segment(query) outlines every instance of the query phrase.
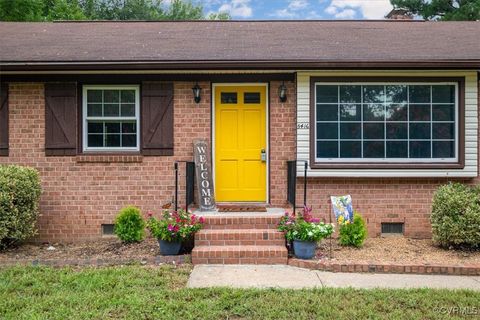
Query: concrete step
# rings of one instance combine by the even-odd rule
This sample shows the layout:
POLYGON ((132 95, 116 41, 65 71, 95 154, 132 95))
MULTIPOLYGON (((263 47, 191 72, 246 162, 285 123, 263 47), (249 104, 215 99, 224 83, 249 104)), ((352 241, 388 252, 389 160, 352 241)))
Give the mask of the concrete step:
POLYGON ((274 229, 205 229, 196 233, 195 238, 195 245, 199 246, 240 245, 285 245, 285 239, 283 233, 274 229))
POLYGON ((257 245, 238 246, 227 245, 223 246, 196 246, 192 252, 192 263, 195 264, 287 264, 287 250, 285 246, 269 245, 265 246, 257 245))

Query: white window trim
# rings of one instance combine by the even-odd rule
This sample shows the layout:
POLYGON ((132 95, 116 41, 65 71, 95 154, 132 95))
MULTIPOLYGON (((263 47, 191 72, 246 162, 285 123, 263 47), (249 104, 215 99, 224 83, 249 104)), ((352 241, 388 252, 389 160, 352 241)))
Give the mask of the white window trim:
MULTIPOLYGON (((315 141, 314 145, 315 163, 380 163, 433 163, 454 163, 458 162, 459 150, 459 100, 459 87, 457 82, 397 82, 393 81, 379 82, 328 82, 318 81, 314 83, 314 99, 313 103, 314 107, 314 116, 313 123, 315 124, 313 129, 315 141), (453 158, 371 158, 318 158, 317 155, 317 101, 317 85, 409 85, 455 85, 455 157, 453 158)), ((428 141, 432 141, 432 138, 424 140, 428 141)), ((363 135, 360 141, 363 143, 363 135)), ((409 136, 406 142, 410 142, 409 136)), ((363 124, 363 113, 361 123, 363 124)), ((407 95, 407 103, 409 104, 408 97, 407 95)), ((430 123, 433 121, 424 121, 430 123)), ((434 139, 438 141, 443 139, 434 139)), ((340 142, 340 139, 335 140, 340 142)), ((363 92, 362 94, 362 101, 363 99, 363 92)), ((409 117, 408 112, 407 113, 407 117, 409 117)), ((339 121, 334 122, 338 123, 339 121)))
POLYGON ((140 134, 141 136, 140 127, 140 85, 84 85, 82 89, 82 95, 83 93, 82 102, 82 140, 83 152, 136 152, 140 151, 140 134), (87 117, 87 91, 91 89, 102 90, 114 89, 121 90, 135 90, 135 117, 87 117), (128 120, 136 120, 136 143, 136 147, 87 147, 88 137, 87 126, 88 120, 117 120, 121 121, 128 120))

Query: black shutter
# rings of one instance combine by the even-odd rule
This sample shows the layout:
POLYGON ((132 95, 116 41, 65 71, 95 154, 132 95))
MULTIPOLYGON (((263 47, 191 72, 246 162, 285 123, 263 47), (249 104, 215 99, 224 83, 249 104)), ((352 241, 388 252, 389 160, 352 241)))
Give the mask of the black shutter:
POLYGON ((47 83, 45 86, 45 122, 45 152, 47 156, 63 156, 76 155, 77 151, 77 88, 75 83, 47 83))
POLYGON ((9 152, 9 119, 8 96, 8 84, 3 82, 0 86, 0 156, 8 156, 9 152))
POLYGON ((151 155, 172 156, 174 148, 174 141, 173 137, 174 131, 173 89, 173 83, 147 82, 143 82, 142 87, 142 153, 147 156, 151 155))

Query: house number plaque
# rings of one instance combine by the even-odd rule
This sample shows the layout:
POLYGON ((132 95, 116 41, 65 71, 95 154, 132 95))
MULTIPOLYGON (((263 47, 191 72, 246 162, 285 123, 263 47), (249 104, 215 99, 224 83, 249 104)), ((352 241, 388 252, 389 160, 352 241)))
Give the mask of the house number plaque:
POLYGON ((196 176, 199 203, 200 211, 210 211, 215 209, 214 188, 212 178, 210 157, 210 153, 208 151, 208 146, 206 140, 198 140, 194 142, 194 156, 196 176))

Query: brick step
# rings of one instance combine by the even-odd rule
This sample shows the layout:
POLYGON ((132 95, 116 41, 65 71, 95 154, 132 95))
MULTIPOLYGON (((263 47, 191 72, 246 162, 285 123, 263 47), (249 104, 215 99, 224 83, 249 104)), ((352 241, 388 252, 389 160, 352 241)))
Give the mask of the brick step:
POLYGON ((201 230, 195 234, 195 246, 201 246, 238 245, 285 245, 285 239, 283 233, 273 229, 207 229, 205 230, 201 230))
POLYGON ((195 264, 287 264, 287 250, 285 246, 270 246, 248 245, 246 246, 196 246, 192 252, 192 263, 195 264))
POLYGON ((261 215, 247 215, 249 214, 241 215, 218 215, 204 216, 205 220, 205 224, 204 229, 276 229, 281 217, 279 214, 274 215, 266 213, 261 215))

